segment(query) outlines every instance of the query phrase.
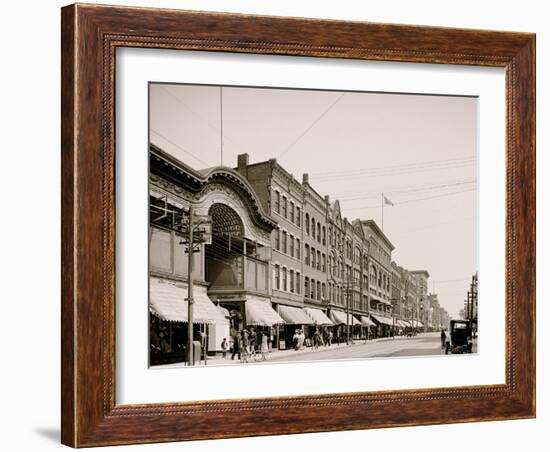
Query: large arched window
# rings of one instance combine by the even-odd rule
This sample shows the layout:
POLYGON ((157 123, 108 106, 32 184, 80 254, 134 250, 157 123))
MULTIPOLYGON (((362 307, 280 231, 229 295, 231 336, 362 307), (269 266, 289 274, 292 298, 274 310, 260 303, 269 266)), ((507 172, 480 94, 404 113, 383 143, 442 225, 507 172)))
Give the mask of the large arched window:
POLYGON ((316 223, 314 218, 312 216, 311 221, 311 234, 314 239, 316 235, 316 223))
POLYGON ((309 214, 307 213, 305 214, 305 218, 306 234, 308 234, 309 236, 310 231, 309 214))

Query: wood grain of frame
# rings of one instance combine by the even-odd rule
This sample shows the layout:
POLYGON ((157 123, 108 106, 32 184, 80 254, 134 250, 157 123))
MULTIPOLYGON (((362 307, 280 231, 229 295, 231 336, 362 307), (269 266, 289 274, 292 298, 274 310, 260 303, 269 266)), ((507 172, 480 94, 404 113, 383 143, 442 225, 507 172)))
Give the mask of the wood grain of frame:
POLYGON ((298 433, 535 417, 535 38, 534 34, 367 23, 85 5, 76 4, 62 8, 62 349, 62 443, 76 447, 298 433), (506 172, 506 384, 498 385, 334 394, 308 396, 120 406, 115 404, 115 160, 114 124, 115 50, 119 47, 136 47, 304 56, 503 67, 506 73, 506 172))

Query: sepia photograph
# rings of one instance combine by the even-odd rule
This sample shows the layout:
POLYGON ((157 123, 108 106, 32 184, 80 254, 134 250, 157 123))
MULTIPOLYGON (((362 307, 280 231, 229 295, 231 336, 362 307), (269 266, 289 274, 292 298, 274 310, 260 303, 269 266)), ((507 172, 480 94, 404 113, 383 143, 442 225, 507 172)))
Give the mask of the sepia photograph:
POLYGON ((158 369, 193 366, 223 366, 429 356, 443 359, 478 353, 478 97, 406 93, 339 91, 286 88, 155 83, 149 85, 149 263, 149 367, 158 369))

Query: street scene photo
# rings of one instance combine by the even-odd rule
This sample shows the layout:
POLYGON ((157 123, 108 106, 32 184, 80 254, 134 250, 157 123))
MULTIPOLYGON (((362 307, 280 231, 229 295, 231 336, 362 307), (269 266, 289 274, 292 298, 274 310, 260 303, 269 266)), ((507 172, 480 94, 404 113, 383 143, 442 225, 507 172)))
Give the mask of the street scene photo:
POLYGON ((241 366, 283 363, 433 356, 445 359, 477 353, 480 334, 478 318, 478 101, 477 97, 254 87, 150 83, 148 160, 149 273, 149 366, 160 369, 193 366, 241 366))

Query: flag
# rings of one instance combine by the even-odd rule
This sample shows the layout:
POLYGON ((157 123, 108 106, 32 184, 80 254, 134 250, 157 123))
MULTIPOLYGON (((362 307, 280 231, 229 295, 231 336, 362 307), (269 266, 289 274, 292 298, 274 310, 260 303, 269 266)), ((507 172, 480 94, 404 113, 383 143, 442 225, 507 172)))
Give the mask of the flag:
POLYGON ((385 196, 383 196, 385 206, 386 205, 394 206, 394 203, 391 201, 385 196))

